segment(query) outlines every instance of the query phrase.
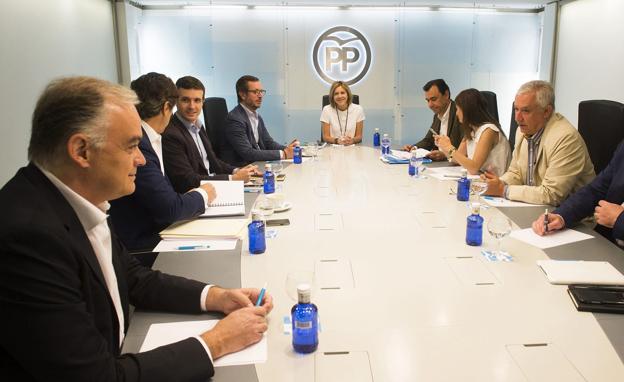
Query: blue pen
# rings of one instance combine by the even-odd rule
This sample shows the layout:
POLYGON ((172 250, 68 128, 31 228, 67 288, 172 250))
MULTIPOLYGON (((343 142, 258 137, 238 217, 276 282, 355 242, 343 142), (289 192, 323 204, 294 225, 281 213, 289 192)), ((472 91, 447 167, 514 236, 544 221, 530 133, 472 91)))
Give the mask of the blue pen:
POLYGON ((256 303, 255 306, 257 307, 261 306, 262 301, 264 297, 266 290, 267 284, 266 281, 262 289, 261 290, 256 303))
POLYGON ((199 249, 210 248, 210 246, 208 245, 189 245, 187 246, 179 246, 175 249, 180 250, 188 250, 199 249))

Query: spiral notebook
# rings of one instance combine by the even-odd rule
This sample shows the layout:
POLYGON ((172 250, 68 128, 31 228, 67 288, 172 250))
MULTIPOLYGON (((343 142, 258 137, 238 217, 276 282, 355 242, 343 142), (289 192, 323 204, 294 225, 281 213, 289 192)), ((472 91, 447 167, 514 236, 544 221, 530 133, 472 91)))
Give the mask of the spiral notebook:
POLYGON ((243 181, 202 181, 202 184, 210 183, 215 188, 217 195, 216 199, 206 206, 206 210, 200 217, 238 216, 245 214, 244 193, 244 188, 243 181))

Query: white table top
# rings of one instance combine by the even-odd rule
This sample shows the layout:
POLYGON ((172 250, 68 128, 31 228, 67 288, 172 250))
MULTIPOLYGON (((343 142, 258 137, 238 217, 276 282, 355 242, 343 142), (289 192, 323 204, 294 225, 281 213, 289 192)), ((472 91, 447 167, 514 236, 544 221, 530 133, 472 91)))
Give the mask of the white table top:
MULTIPOLYGON (((277 237, 267 239, 267 252, 250 257, 246 238, 242 244, 240 261, 242 287, 261 287, 266 281, 276 304, 269 318, 269 354, 267 363, 256 365, 257 379, 264 381, 624 381, 624 316, 576 312, 564 287, 549 284, 535 262, 550 257, 569 258, 593 256, 610 259, 619 270, 624 272, 624 257, 619 249, 601 237, 545 252, 513 239, 505 238, 502 245, 515 257, 513 262, 488 262, 480 254, 481 248, 496 245, 484 226, 483 247, 471 247, 465 244, 467 206, 448 192, 454 180, 410 179, 405 165, 386 165, 379 160, 379 151, 368 147, 328 147, 320 151, 319 158, 285 168, 287 176, 282 188, 293 208, 270 218, 290 218, 291 226, 276 227, 277 237), (312 355, 298 355, 292 349, 290 335, 284 334, 283 321, 294 303, 285 293, 286 274, 297 270, 315 271, 316 286, 311 300, 319 307, 321 326, 319 349, 312 355)), ((183 263, 172 266, 171 257, 160 254, 161 270, 184 275, 196 275, 198 268, 192 257, 177 259, 183 263)), ((133 332, 138 345, 148 322, 175 321, 175 316, 150 315, 142 312, 135 315, 142 328, 133 332)), ((544 209, 505 209, 514 221, 524 227, 544 209)), ((243 375, 217 369, 215 380, 255 380, 253 373, 245 366, 243 375)), ((486 220, 502 212, 490 207, 482 213, 486 220)), ((134 345, 123 348, 129 351, 136 349, 134 345)))

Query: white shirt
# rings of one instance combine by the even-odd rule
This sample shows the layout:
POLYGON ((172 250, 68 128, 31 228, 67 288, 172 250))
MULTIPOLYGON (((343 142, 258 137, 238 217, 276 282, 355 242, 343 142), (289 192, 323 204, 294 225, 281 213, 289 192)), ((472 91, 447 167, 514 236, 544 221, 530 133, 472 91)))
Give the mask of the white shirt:
MULTIPOLYGON (((112 253, 111 234, 110 229, 107 223, 107 216, 106 211, 110 208, 110 204, 106 201, 97 207, 67 186, 53 174, 37 165, 42 172, 57 188, 65 198, 72 208, 78 217, 82 226, 86 233, 99 264, 105 280, 106 285, 117 315, 119 326, 119 343, 121 348, 125 336, 124 331, 125 323, 123 311, 121 304, 117 280, 112 261, 112 253)), ((200 307, 203 312, 207 310, 205 304, 209 289, 213 285, 206 285, 200 296, 200 307)), ((194 337, 202 344, 212 363, 213 358, 207 345, 199 335, 194 337)))
POLYGON ((58 189, 65 198, 77 215, 86 233, 99 264, 104 277, 107 288, 117 314, 119 326, 119 345, 123 344, 124 336, 124 316, 121 304, 117 281, 112 261, 111 233, 107 221, 108 216, 106 212, 110 207, 109 203, 105 202, 98 206, 94 205, 78 194, 67 186, 51 173, 39 167, 42 172, 58 189))
POLYGON ((210 166, 204 146, 199 133, 203 126, 199 120, 193 122, 189 122, 179 114, 177 112, 176 114, 179 119, 187 129, 194 141, 200 157, 205 167, 208 174, 210 174, 210 166))
POLYGON ((330 133, 332 137, 338 138, 343 136, 347 136, 352 138, 355 137, 357 123, 365 120, 363 108, 359 105, 351 103, 347 109, 348 110, 342 111, 329 105, 324 107, 321 114, 320 121, 330 125, 330 133))
POLYGON ((141 121, 141 125, 145 131, 150 142, 159 160, 160 164, 161 171, 163 175, 165 174, 164 167, 162 149, 162 136, 158 133, 145 121, 141 121))
POLYGON ((245 106, 245 105, 241 103, 242 108, 244 109, 251 124, 254 137, 256 143, 260 142, 259 141, 259 135, 258 131, 259 119, 257 111, 252 111, 245 106))
MULTIPOLYGON (((162 150, 162 138, 161 134, 157 133, 147 122, 141 120, 141 124, 146 133, 149 140, 159 160, 162 174, 165 176, 164 165, 162 150)), ((204 205, 208 205, 208 196, 206 191, 200 188, 196 188, 191 190, 200 193, 204 201, 204 205)))
POLYGON ((498 133, 498 141, 495 146, 491 149, 487 158, 481 167, 481 170, 486 171, 493 172, 496 176, 500 176, 505 173, 509 164, 511 153, 509 142, 506 138, 494 124, 488 123, 483 125, 473 132, 473 140, 466 140, 468 158, 473 159, 478 143, 484 131, 490 129, 498 133))
POLYGON ((450 110, 451 103, 449 101, 449 105, 448 105, 446 110, 441 119, 439 116, 440 115, 436 115, 439 120, 441 121, 440 132, 439 134, 444 136, 448 136, 448 124, 449 120, 450 110))

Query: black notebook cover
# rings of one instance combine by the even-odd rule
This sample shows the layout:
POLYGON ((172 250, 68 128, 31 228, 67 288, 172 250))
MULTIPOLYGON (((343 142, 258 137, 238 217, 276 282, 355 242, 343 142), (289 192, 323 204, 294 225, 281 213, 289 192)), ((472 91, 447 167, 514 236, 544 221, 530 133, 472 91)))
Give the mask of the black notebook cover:
POLYGON ((568 285, 568 293, 572 300, 578 311, 624 314, 624 286, 593 285, 575 284, 568 285))

